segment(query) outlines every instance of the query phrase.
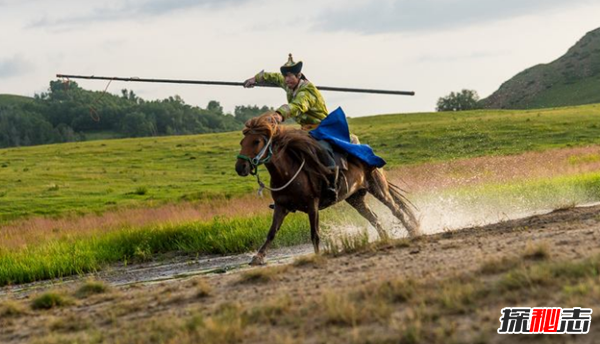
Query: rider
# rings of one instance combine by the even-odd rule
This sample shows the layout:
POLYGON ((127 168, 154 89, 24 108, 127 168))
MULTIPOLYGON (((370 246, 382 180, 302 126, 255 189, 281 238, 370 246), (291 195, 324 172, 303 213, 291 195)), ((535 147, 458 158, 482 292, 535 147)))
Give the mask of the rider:
MULTIPOLYGON (((277 73, 267 73, 263 70, 251 78, 245 81, 244 87, 249 88, 253 87, 258 84, 269 84, 278 86, 282 88, 286 91, 288 103, 281 106, 276 110, 275 121, 281 122, 292 117, 299 124, 303 130, 310 131, 318 127, 319 123, 329 114, 322 96, 318 89, 307 79, 301 71, 303 65, 302 61, 294 62, 291 54, 289 54, 288 60, 280 69, 281 74, 277 73)), ((323 147, 327 154, 323 154, 322 159, 325 163, 332 171, 329 181, 327 192, 331 198, 337 199, 337 192, 336 187, 339 170, 335 163, 333 156, 333 150, 331 146, 327 141, 319 140, 319 144, 323 147)))

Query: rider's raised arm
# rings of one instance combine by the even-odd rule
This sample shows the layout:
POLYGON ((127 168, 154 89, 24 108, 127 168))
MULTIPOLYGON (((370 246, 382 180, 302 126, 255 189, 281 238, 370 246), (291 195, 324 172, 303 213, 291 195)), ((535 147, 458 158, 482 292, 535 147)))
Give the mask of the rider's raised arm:
POLYGON ((260 73, 256 74, 255 79, 258 84, 263 83, 278 86, 285 89, 285 84, 283 75, 279 73, 270 73, 262 71, 260 73))

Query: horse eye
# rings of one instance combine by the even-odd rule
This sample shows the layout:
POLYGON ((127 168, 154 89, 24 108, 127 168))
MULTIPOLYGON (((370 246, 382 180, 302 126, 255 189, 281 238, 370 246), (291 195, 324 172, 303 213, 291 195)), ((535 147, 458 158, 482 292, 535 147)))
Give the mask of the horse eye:
POLYGON ((255 140, 253 143, 255 145, 257 145, 261 142, 259 140, 255 140))

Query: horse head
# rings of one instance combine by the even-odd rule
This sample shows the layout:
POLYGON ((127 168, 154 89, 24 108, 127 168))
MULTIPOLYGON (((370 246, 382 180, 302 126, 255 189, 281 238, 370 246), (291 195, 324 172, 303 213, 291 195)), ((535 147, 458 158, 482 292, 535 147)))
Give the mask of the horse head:
POLYGON ((244 136, 240 142, 241 149, 238 155, 235 168, 238 175, 245 177, 255 171, 259 164, 266 163, 270 160, 272 154, 271 145, 273 138, 277 135, 279 128, 277 123, 273 116, 274 112, 267 112, 260 116, 249 119, 245 124, 245 127, 242 132, 244 136))

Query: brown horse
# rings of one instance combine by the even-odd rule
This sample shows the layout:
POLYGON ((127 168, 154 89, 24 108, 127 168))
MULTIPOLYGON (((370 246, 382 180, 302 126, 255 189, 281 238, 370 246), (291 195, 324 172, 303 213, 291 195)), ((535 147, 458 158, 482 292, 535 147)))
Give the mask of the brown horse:
POLYGON ((271 177, 270 190, 275 203, 273 221, 266 240, 250 263, 252 265, 261 265, 265 263, 266 250, 278 231, 288 213, 295 211, 301 211, 308 214, 311 228, 311 238, 315 252, 319 254, 319 211, 343 200, 352 206, 376 228, 380 238, 387 238, 387 234, 376 216, 365 202, 365 196, 369 193, 386 205, 407 229, 411 238, 419 235, 418 223, 406 198, 400 193, 400 189, 387 181, 381 170, 368 166, 358 159, 348 156, 347 170, 340 172, 338 183, 338 199, 334 201, 322 196, 327 182, 327 176, 332 172, 319 159, 324 153, 320 145, 305 131, 278 126, 272 119, 272 113, 266 113, 258 117, 248 120, 243 131, 244 138, 240 142, 241 150, 236 163, 236 171, 241 177, 256 173, 257 166, 264 163, 271 177))

